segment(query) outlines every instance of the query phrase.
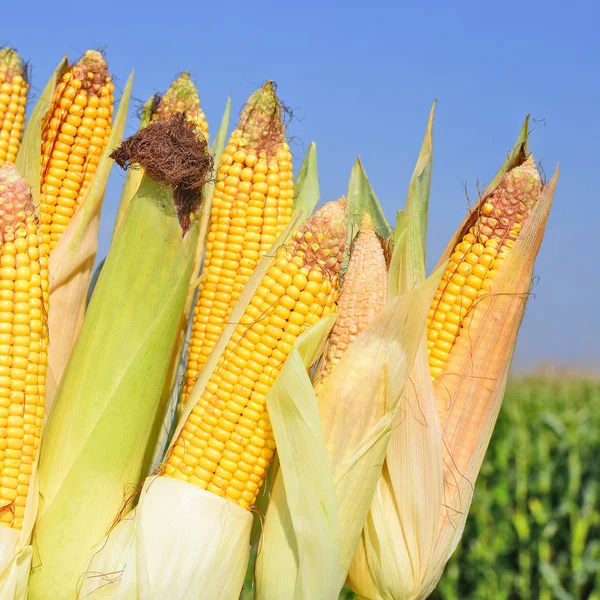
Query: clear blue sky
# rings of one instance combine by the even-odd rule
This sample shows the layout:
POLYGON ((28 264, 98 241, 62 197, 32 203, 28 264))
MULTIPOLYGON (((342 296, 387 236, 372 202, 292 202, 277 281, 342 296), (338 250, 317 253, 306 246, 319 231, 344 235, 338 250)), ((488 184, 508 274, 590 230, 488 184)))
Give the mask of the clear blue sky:
MULTIPOLYGON (((599 276, 600 202, 596 180, 600 174, 600 122, 595 113, 600 105, 599 32, 600 9, 593 2, 399 2, 395 1, 209 2, 44 2, 32 0, 3 6, 0 42, 15 46, 33 66, 33 86, 38 92, 65 51, 73 60, 89 47, 104 48, 118 90, 135 67, 134 97, 141 100, 166 88, 177 73, 187 69, 193 74, 214 136, 228 93, 233 95, 234 118, 248 95, 265 79, 276 80, 282 100, 295 109, 296 118, 289 126, 296 171, 309 141, 317 141, 322 198, 331 199, 346 191, 348 174, 359 153, 389 218, 402 206, 432 100, 438 99, 434 136, 435 150, 429 238, 429 264, 432 268, 467 208, 463 183, 475 199, 478 181, 489 182, 511 146, 526 113, 536 120, 530 146, 549 176, 560 161, 561 175, 548 228, 536 267, 537 283, 521 331, 514 365, 521 370, 544 361, 591 368, 600 366, 599 276)), ((113 170, 102 214, 100 254, 106 253, 119 198, 122 174, 113 170)), ((126 128, 129 135, 138 127, 133 108, 126 128)))

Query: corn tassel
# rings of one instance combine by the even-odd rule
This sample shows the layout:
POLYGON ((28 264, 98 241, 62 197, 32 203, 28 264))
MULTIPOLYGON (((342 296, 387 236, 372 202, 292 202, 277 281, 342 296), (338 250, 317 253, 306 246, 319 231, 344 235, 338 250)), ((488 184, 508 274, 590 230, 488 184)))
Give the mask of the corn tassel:
POLYGON ((27 71, 16 51, 11 48, 1 48, 0 53, 0 165, 7 163, 14 163, 20 146, 25 124, 25 110, 29 85, 27 78, 27 71))
POLYGON ((489 293, 495 275, 515 242, 525 220, 542 190, 541 178, 530 155, 525 162, 506 173, 498 187, 473 216, 474 221, 456 246, 432 305, 427 323, 428 351, 430 368, 433 380, 440 376, 453 346, 460 335, 467 335, 473 312, 483 296, 489 293))
POLYGON ((40 211, 42 236, 52 252, 78 208, 84 200, 92 182, 109 137, 111 131, 114 99, 113 95, 114 87, 111 81, 106 62, 99 52, 89 49, 79 61, 67 69, 57 85, 51 105, 43 124, 40 211))
POLYGON ((187 481, 236 503, 243 508, 251 508, 275 453, 275 443, 266 407, 266 395, 276 379, 295 340, 302 332, 335 309, 339 290, 339 270, 343 256, 346 234, 345 199, 328 203, 292 235, 292 241, 277 250, 277 257, 247 308, 200 399, 190 414, 165 465, 165 475, 187 481))
POLYGON ((292 159, 285 137, 280 105, 273 82, 269 82, 252 95, 243 111, 237 128, 232 134, 222 156, 211 211, 211 218, 201 282, 195 307, 182 400, 185 401, 227 323, 235 304, 258 262, 287 226, 291 218, 293 200, 292 159))
POLYGON ((0 167, 0 412, 0 525, 21 529, 30 480, 40 441, 44 413, 45 379, 47 364, 48 334, 46 319, 48 304, 48 249, 39 233, 39 227, 29 186, 13 165, 6 164, 0 167))
POLYGON ((360 230, 352 250, 338 304, 338 317, 330 335, 321 361, 315 374, 314 383, 315 392, 318 394, 325 381, 342 358, 348 348, 368 323, 384 308, 387 298, 387 268, 383 249, 375 231, 371 217, 366 211, 362 217, 360 230))

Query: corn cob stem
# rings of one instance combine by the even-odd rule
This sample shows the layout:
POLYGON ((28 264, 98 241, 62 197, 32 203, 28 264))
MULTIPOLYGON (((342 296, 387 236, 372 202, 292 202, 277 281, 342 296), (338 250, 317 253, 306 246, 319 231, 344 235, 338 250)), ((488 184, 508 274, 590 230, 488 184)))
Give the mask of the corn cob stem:
POLYGON ((39 227, 29 186, 13 165, 6 164, 0 167, 0 487, 0 525, 21 529, 32 470, 40 441, 44 408, 48 336, 46 317, 48 305, 48 249, 39 233, 39 227))
POLYGON ((513 245, 530 211, 542 190, 541 178, 535 166, 533 156, 529 156, 524 163, 506 173, 499 185, 473 216, 473 223, 455 247, 450 261, 434 298, 427 323, 428 351, 430 369, 433 380, 442 374, 450 352, 459 335, 466 334, 478 301, 492 290, 494 277, 513 245))
POLYGON ((222 156, 211 211, 211 218, 201 282, 195 307, 182 400, 184 402, 191 391, 198 375, 216 344, 243 289, 259 261, 290 222, 293 202, 292 158, 286 143, 280 105, 273 82, 268 82, 252 95, 243 111, 237 128, 232 134, 222 156))
POLYGON ((1 48, 0 53, 0 165, 7 163, 14 163, 18 152, 24 130, 26 101, 29 87, 26 70, 17 52, 11 48, 1 48))
POLYGON ((385 306, 387 298, 387 267, 383 249, 375 231, 371 217, 365 212, 362 218, 359 234, 352 250, 338 304, 338 317, 330 335, 321 361, 315 374, 314 387, 317 394, 322 388, 326 379, 341 360, 345 352, 364 328, 385 306))
POLYGON ((325 205, 294 234, 291 241, 277 250, 277 256, 236 328, 205 389, 189 416, 165 465, 164 474, 192 483, 230 500, 245 508, 252 507, 275 451, 275 443, 266 407, 266 397, 296 339, 303 331, 334 310, 339 290, 339 269, 342 261, 346 235, 345 198, 325 205))
POLYGON ((110 79, 106 62, 100 52, 88 50, 79 61, 67 69, 58 84, 49 110, 45 119, 42 135, 42 174, 40 204, 41 229, 44 240, 52 251, 77 209, 81 205, 92 182, 98 165, 106 146, 111 129, 114 99, 113 95, 114 87, 110 79))

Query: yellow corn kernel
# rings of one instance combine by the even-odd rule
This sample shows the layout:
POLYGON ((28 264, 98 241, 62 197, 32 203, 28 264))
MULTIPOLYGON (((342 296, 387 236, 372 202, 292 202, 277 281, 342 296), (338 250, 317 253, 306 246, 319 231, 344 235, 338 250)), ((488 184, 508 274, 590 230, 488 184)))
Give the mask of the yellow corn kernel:
POLYGON ((316 320, 335 307, 339 284, 338 276, 346 239, 345 199, 326 204, 297 231, 290 242, 277 250, 277 259, 263 278, 262 285, 274 297, 268 303, 264 296, 256 295, 232 336, 199 400, 193 408, 165 465, 164 474, 191 482, 247 508, 252 507, 266 471, 274 455, 275 443, 266 407, 266 394, 277 377, 294 341, 310 325, 295 326, 288 320, 281 323, 282 315, 291 315, 299 301, 291 298, 281 267, 297 259, 312 281, 319 282, 319 293, 311 294, 310 303, 316 320), (247 325, 253 322, 251 307, 256 307, 265 317, 259 327, 247 325), (185 455, 192 454, 198 465, 188 472, 186 468, 185 455), (321 235, 321 245, 316 247, 307 240, 321 235), (266 339, 278 340, 274 348, 271 343, 262 343, 266 339), (257 329, 263 329, 259 337, 251 335, 257 329), (283 313, 277 309, 285 304, 286 308, 283 313))
POLYGON ((11 48, 0 48, 0 165, 7 163, 14 163, 19 149, 24 129, 25 119, 25 111, 29 86, 27 75, 27 70, 16 51, 11 48))
POLYGON ((94 177, 100 159, 106 147, 111 129, 114 99, 113 95, 114 87, 111 81, 106 62, 99 52, 89 49, 78 62, 68 68, 59 81, 43 125, 42 138, 42 150, 40 211, 41 231, 44 241, 52 251, 78 208, 84 200, 94 177))
POLYGON ((208 232, 202 278, 195 307, 182 398, 183 403, 191 391, 199 374, 216 344, 243 289, 259 261, 287 226, 291 218, 293 199, 292 158, 285 140, 285 130, 279 102, 273 82, 268 82, 251 96, 242 113, 237 128, 232 134, 222 156, 211 211, 210 228, 208 232))
POLYGON ((542 182, 531 155, 522 164, 506 173, 498 186, 491 195, 472 215, 472 224, 462 239, 458 241, 434 299, 427 322, 428 352, 431 375, 434 380, 443 373, 444 366, 457 339, 464 330, 468 333, 468 326, 478 303, 485 294, 493 293, 492 280, 517 238, 523 223, 541 192, 542 182))
POLYGON ((17 529, 22 527, 32 466, 39 447, 44 412, 45 376, 47 365, 48 335, 46 316, 48 308, 48 247, 39 233, 39 227, 29 186, 11 163, 0 166, 0 330, 2 338, 0 351, 0 525, 17 529))

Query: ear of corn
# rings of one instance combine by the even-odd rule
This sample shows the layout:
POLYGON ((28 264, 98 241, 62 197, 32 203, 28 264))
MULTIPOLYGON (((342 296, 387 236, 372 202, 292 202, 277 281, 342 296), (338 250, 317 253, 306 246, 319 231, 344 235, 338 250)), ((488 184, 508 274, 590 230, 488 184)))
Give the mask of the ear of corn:
MULTIPOLYGON (((556 177, 546 187, 523 223, 523 227, 493 280, 488 294, 474 307, 468 335, 459 335, 449 354, 443 375, 432 383, 426 341, 424 336, 411 377, 415 385, 406 388, 403 400, 405 409, 394 425, 382 477, 348 579, 350 587, 363 597, 380 597, 383 592, 391 597, 425 598, 431 593, 461 536, 472 496, 473 489, 502 399, 509 365, 530 284, 531 274, 549 211, 556 177)), ((527 122, 512 152, 496 178, 464 223, 442 257, 439 269, 447 270, 446 260, 452 260, 456 244, 468 231, 486 203, 505 186, 507 173, 527 162, 527 122)), ((410 272, 397 278, 408 286, 413 276, 419 276, 419 261, 405 260, 410 272)), ((409 226, 406 235, 414 242, 420 238, 418 230, 411 231, 411 219, 420 208, 417 202, 408 207, 409 226)), ((505 190, 511 195, 518 189, 505 190)))
POLYGON ((266 409, 266 394, 276 378, 297 336, 335 308, 338 292, 338 273, 343 257, 346 233, 345 199, 327 204, 294 233, 292 241, 278 249, 276 259, 246 310, 201 397, 194 407, 166 463, 165 475, 188 481, 216 494, 230 499, 246 509, 252 507, 274 454, 275 446, 272 430, 266 409))
POLYGON ((317 395, 324 382, 339 362, 348 348, 354 341, 363 329, 384 307, 387 301, 387 268, 382 248, 374 229, 372 220, 368 213, 364 213, 359 231, 350 258, 338 304, 338 318, 328 339, 326 348, 315 375, 314 385, 317 395))
POLYGON ((0 547, 0 596, 8 600, 24 597, 31 560, 31 549, 29 543, 38 502, 36 480, 37 458, 44 415, 45 383, 47 365, 48 339, 47 317, 49 288, 48 249, 42 240, 29 186, 11 163, 0 166, 0 433, 0 547))
POLYGON ((100 542, 122 507, 124 488, 140 481, 147 448, 188 287, 197 241, 197 224, 193 224, 183 239, 170 191, 146 178, 133 200, 120 230, 112 245, 91 301, 47 423, 47 437, 40 456, 40 493, 43 498, 35 530, 39 563, 30 580, 30 598, 66 597, 76 588, 92 557, 94 545, 100 542))
POLYGON ((109 156, 123 136, 133 81, 133 73, 128 79, 124 88, 108 142, 89 187, 85 199, 70 222, 50 257, 50 297, 53 309, 49 316, 50 337, 54 340, 49 352, 49 374, 47 385, 46 414, 50 410, 57 388, 81 327, 85 311, 87 294, 96 256, 101 208, 107 181, 113 162, 109 156))
POLYGON ((285 139, 280 105, 273 82, 268 82, 251 96, 242 113, 238 126, 231 136, 222 156, 212 203, 211 222, 207 240, 202 279, 195 308, 188 354, 188 362, 182 397, 184 403, 192 388, 198 375, 217 342, 246 283, 261 258, 272 245, 290 221, 293 202, 292 157, 285 139))
POLYGON ((42 139, 42 172, 40 206, 42 232, 52 251, 87 194, 106 146, 111 130, 114 100, 113 95, 114 87, 111 81, 106 62, 99 52, 89 49, 79 61, 65 71, 57 86, 43 126, 42 139))
MULTIPOLYGON (((140 496, 140 503, 128 517, 121 520, 100 545, 83 580, 82 595, 89 593, 116 592, 121 597, 137 593, 139 589, 158 590, 157 594, 171 595, 173 589, 181 597, 192 597, 200 589, 212 600, 238 600, 248 561, 248 551, 253 512, 244 509, 227 499, 171 477, 148 477, 140 496), (149 562, 161 565, 155 572, 151 572, 143 566, 149 562), (178 506, 175 510, 165 513, 164 506, 178 506), (114 574, 98 578, 98 573, 114 574), (151 503, 144 501, 153 496, 151 503), (143 523, 153 525, 144 527, 143 523)), ((319 199, 315 144, 310 144, 296 186, 295 216, 279 240, 283 245, 293 230, 298 228, 304 217, 312 212, 319 199)), ((199 379, 173 437, 173 443, 177 439, 195 403, 201 395, 235 331, 235 326, 231 323, 225 329, 222 337, 199 379)), ((232 321, 239 322, 275 260, 275 256, 266 255, 256 268, 232 313, 232 321)), ((314 335, 312 327, 305 335, 314 335)))
POLYGON ((25 124, 25 111, 29 86, 26 69, 20 57, 13 48, 0 48, 0 165, 7 163, 14 163, 20 146, 25 124))

